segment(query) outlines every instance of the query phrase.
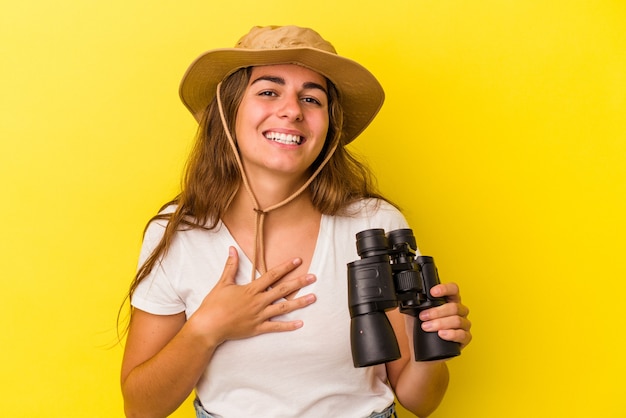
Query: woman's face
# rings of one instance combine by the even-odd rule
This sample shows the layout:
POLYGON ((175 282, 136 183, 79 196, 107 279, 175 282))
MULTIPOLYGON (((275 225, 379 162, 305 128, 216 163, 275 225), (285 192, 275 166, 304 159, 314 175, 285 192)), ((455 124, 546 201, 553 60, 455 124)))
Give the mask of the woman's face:
POLYGON ((262 173, 269 173, 283 176, 306 177, 309 168, 322 150, 328 132, 329 120, 327 85, 326 79, 319 73, 297 65, 287 64, 254 67, 238 111, 235 126, 236 138, 243 164, 251 178, 262 173))

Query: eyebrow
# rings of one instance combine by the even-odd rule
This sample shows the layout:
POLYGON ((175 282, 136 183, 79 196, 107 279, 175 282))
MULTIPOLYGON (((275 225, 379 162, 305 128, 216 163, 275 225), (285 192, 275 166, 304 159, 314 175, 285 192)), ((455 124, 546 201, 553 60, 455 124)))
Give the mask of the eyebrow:
MULTIPOLYGON (((262 75, 251 82, 251 86, 252 85, 260 81, 267 81, 275 83, 284 86, 286 83, 284 78, 276 76, 262 75)), ((305 89, 318 89, 324 92, 328 97, 328 93, 326 88, 318 83, 312 82, 304 82, 303 87, 305 89)))

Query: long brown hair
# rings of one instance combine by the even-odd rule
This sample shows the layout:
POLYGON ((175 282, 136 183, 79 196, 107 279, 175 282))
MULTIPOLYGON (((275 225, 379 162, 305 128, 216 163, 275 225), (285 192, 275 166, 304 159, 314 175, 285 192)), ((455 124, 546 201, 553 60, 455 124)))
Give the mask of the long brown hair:
MULTIPOLYGON (((216 98, 212 99, 197 130, 195 145, 188 159, 182 184, 182 193, 161 208, 176 204, 175 212, 164 214, 160 213, 151 218, 147 225, 156 220, 166 220, 167 224, 163 237, 152 253, 139 268, 129 290, 128 299, 142 280, 147 277, 154 267, 167 252, 177 231, 193 228, 212 229, 216 227, 242 182, 242 177, 223 127, 216 98)), ((378 198, 386 200, 378 192, 372 175, 367 166, 340 144, 328 162, 309 186, 314 207, 324 214, 331 215, 345 214, 349 204, 363 198, 378 198)), ((223 109, 230 132, 235 133, 235 118, 250 77, 251 67, 236 71, 224 80, 220 90, 223 109)), ((341 127, 343 123, 343 111, 337 89, 328 80, 329 104, 329 127, 324 147, 310 169, 312 173, 322 162, 333 145, 341 140, 341 127)))

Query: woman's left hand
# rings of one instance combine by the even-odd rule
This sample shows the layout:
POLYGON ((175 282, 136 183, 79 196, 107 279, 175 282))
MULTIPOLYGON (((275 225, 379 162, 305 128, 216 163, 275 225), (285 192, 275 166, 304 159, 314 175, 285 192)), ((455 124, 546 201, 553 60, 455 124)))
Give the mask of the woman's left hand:
POLYGON ((461 298, 458 285, 454 283, 443 283, 431 288, 431 295, 434 297, 445 297, 448 302, 443 305, 420 312, 419 317, 423 322, 422 327, 425 331, 432 332, 437 331, 440 337, 445 340, 459 342, 462 349, 469 344, 472 338, 470 330, 472 324, 468 319, 469 309, 461 303, 461 298))

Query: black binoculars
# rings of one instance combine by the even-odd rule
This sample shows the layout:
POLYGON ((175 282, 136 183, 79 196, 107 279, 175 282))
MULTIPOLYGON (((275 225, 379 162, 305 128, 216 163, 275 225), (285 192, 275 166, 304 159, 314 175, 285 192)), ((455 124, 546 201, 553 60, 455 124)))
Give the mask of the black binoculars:
POLYGON ((426 256, 416 256, 417 246, 412 230, 407 228, 395 230, 385 234, 384 229, 370 229, 360 232, 356 236, 357 253, 362 258, 348 264, 348 295, 351 320, 351 344, 354 367, 364 367, 400 359, 400 352, 395 334, 385 312, 399 306, 400 312, 416 317, 413 333, 414 350, 416 361, 429 361, 449 358, 460 355, 460 347, 458 343, 441 339, 436 332, 425 332, 422 328, 418 312, 447 303, 445 298, 436 298, 431 296, 430 291, 432 287, 440 283, 436 266, 432 257, 426 256))

